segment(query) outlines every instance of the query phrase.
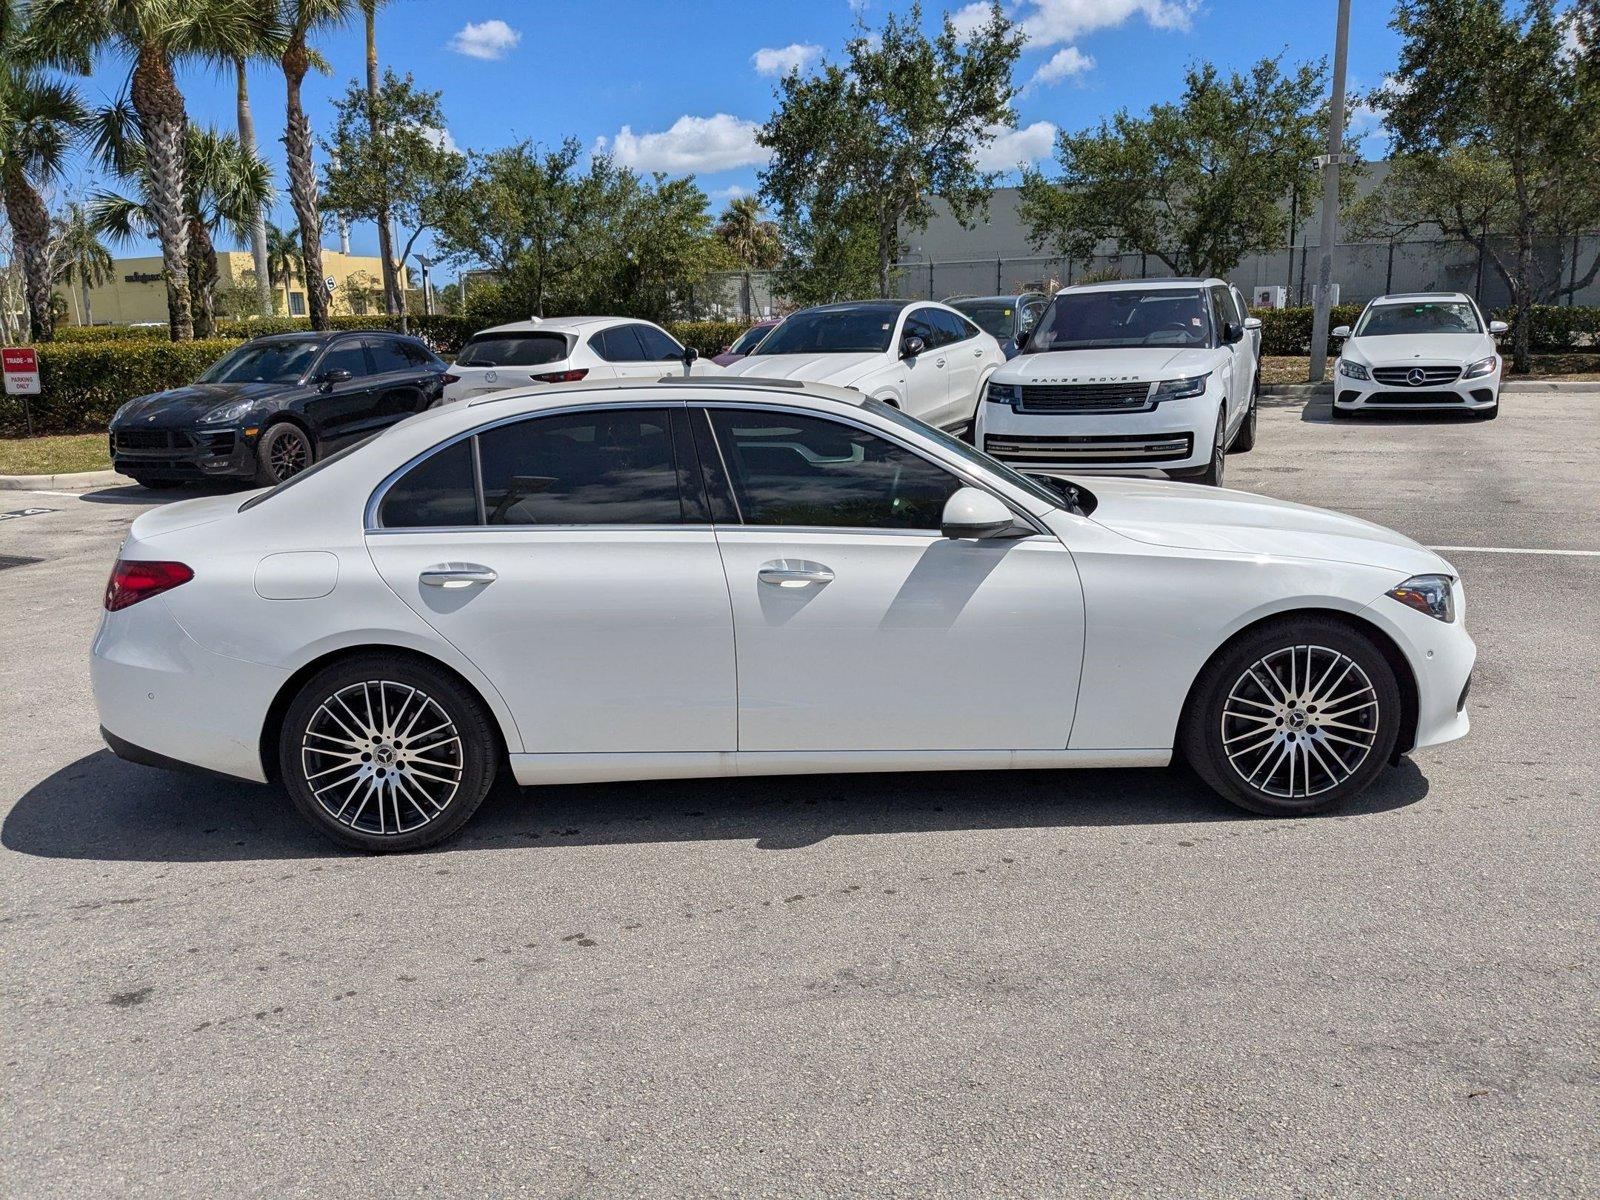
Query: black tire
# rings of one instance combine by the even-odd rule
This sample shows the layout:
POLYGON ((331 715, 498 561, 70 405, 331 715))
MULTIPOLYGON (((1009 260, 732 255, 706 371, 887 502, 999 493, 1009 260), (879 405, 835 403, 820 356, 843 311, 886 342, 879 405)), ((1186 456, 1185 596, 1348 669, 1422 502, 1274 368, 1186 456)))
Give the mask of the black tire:
POLYGON ((1294 816, 1327 811, 1346 802, 1371 784, 1392 756, 1402 720, 1402 696, 1391 665, 1372 640, 1357 628, 1326 616, 1278 619, 1251 632, 1220 650, 1202 671, 1191 692, 1180 729, 1179 750, 1196 773, 1225 800, 1254 812, 1274 816, 1294 816))
POLYGON ((1331 403, 1331 415, 1334 420, 1345 420, 1352 419, 1355 415, 1353 410, 1340 407, 1337 403, 1331 403))
POLYGON ((1255 448, 1257 436, 1257 416, 1259 389, 1259 376, 1252 391, 1248 410, 1234 439, 1229 448, 1229 453, 1247 453, 1255 448))
POLYGON ((310 466, 316 457, 313 441, 303 429, 287 421, 281 421, 268 427, 257 444, 257 463, 256 484, 264 486, 271 486, 282 482, 310 466))
POLYGON ((404 852, 434 845, 456 834, 470 819, 494 784, 499 748, 491 717, 478 699, 447 673, 419 661, 373 654, 355 657, 329 666, 306 682, 288 708, 278 743, 280 777, 299 814, 319 832, 340 845, 373 852, 404 852), (446 724, 436 731, 415 729, 422 721, 446 724))
POLYGON ((1219 408, 1210 461, 1204 468, 1187 472, 1178 478, 1208 486, 1221 486, 1224 475, 1227 451, 1225 442, 1226 434, 1226 402, 1219 408))

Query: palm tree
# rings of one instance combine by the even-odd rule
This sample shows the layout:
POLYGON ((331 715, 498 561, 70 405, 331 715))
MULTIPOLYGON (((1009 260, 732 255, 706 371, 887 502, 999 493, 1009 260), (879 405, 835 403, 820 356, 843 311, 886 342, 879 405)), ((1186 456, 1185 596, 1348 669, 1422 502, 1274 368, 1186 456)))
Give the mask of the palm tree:
POLYGON ((266 226, 267 256, 267 274, 270 286, 276 289, 281 282, 284 289, 285 311, 288 312, 290 283, 305 276, 298 229, 285 230, 268 221, 266 226))
POLYGON ((77 284, 81 304, 80 323, 85 326, 93 325, 91 289, 109 283, 114 277, 114 262, 110 252, 99 239, 97 232, 83 205, 73 202, 68 205, 66 214, 55 219, 55 238, 56 280, 70 286, 77 284))
POLYGON ((776 223, 762 219, 758 198, 746 196, 733 199, 717 222, 715 234, 742 268, 741 305, 746 318, 752 315, 753 303, 751 269, 769 270, 777 266, 782 254, 776 223))
POLYGON ((328 328, 329 296, 322 285, 321 226, 311 129, 302 101, 302 82, 314 62, 308 39, 315 32, 345 23, 354 12, 359 0, 282 0, 282 23, 288 34, 280 61, 287 86, 287 106, 284 138, 290 198, 299 226, 307 284, 308 310, 312 329, 321 330, 328 328))
MULTIPOLYGON (((394 260, 392 216, 386 195, 380 199, 377 220, 385 311, 390 317, 402 313, 403 307, 394 260)), ((378 58, 375 32, 376 10, 387 0, 360 0, 365 26, 366 58, 366 86, 368 101, 368 123, 374 146, 380 145, 377 109, 379 86, 378 58)))
POLYGON ((258 0, 31 0, 29 36, 51 63, 87 74, 96 52, 111 51, 132 61, 129 92, 147 162, 151 231, 160 244, 167 291, 171 338, 177 342, 194 337, 188 254, 189 223, 184 209, 187 113, 175 76, 176 63, 191 56, 250 54, 250 43, 230 45, 241 29, 269 24, 271 10, 258 0))
MULTIPOLYGON (((188 281, 195 304, 195 335, 208 338, 215 332, 215 291, 219 273, 213 235, 225 225, 239 242, 246 240, 253 215, 273 200, 270 168, 255 155, 244 150, 236 136, 209 128, 189 127, 185 139, 185 189, 183 207, 190 250, 188 257, 188 281)), ((137 124, 125 118, 119 121, 114 109, 104 111, 98 118, 102 131, 97 140, 105 160, 122 177, 137 185, 139 195, 133 196, 102 190, 93 194, 89 207, 93 229, 120 243, 151 235, 155 226, 154 196, 155 180, 151 157, 136 136, 137 124)))

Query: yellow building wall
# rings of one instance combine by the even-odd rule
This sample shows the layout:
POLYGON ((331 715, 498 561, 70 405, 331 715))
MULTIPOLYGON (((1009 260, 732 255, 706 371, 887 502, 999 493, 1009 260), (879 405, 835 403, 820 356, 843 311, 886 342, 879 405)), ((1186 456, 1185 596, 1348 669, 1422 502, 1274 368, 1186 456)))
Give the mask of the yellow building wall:
MULTIPOLYGON (((112 282, 89 290, 89 313, 94 324, 124 325, 167 322, 166 294, 159 255, 115 259, 112 282)), ((342 315, 370 315, 382 312, 381 260, 376 256, 345 255, 337 251, 322 250, 323 279, 332 279, 331 312, 342 315)), ((219 289, 254 289, 254 268, 250 253, 232 251, 218 253, 219 289)), ((290 316, 308 316, 306 281, 298 278, 281 282, 276 289, 275 314, 290 316)), ((85 324, 81 288, 62 285, 56 289, 66 305, 65 324, 85 324)), ((409 284, 405 271, 401 271, 402 288, 409 284)))

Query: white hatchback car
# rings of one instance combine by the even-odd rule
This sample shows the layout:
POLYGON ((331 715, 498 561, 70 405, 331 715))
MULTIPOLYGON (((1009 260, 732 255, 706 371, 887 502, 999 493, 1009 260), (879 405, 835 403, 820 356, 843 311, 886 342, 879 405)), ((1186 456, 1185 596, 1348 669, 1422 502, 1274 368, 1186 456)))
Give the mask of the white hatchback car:
POLYGON ((1332 408, 1334 418, 1348 417, 1360 411, 1422 411, 1465 410, 1489 420, 1497 416, 1502 364, 1494 338, 1509 328, 1501 321, 1486 321, 1474 300, 1463 293, 1419 293, 1380 296, 1368 303, 1353 329, 1344 325, 1332 330, 1333 337, 1345 339, 1335 370, 1336 392, 1332 408))
POLYGON ((134 523, 109 581, 90 672, 105 739, 125 759, 283 783, 301 814, 335 841, 370 850, 419 848, 459 830, 505 768, 521 784, 826 772, 1159 766, 1180 753, 1226 799, 1260 812, 1298 815, 1328 808, 1363 790, 1396 755, 1464 735, 1466 689, 1475 654, 1454 569, 1422 545, 1365 521, 1241 493, 1138 480, 1097 480, 1094 494, 1030 480, 889 406, 836 388, 752 381, 678 380, 645 385, 584 383, 430 409, 266 492, 198 498, 149 511, 134 523))
POLYGON ((700 375, 722 374, 724 368, 687 349, 662 328, 647 321, 619 317, 573 316, 515 322, 482 330, 468 339, 445 376, 442 402, 448 403, 513 388, 524 389, 533 384, 563 384, 589 379, 656 379, 673 372, 700 375))
POLYGON ((818 306, 791 314, 743 359, 727 367, 730 375, 818 382, 845 387, 881 401, 942 429, 966 429, 973 421, 985 382, 1006 359, 998 341, 956 310, 941 303, 894 300, 870 300, 818 306))

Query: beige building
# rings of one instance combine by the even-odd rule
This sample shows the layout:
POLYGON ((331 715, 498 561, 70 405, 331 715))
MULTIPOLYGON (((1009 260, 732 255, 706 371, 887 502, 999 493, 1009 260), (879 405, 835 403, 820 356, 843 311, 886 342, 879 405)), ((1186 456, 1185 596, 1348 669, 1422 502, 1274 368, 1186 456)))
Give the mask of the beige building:
MULTIPOLYGON (((58 286, 57 291, 66 306, 65 324, 126 325, 144 323, 166 323, 168 317, 160 256, 116 258, 112 282, 89 290, 87 320, 82 290, 76 286, 58 286)), ((325 249, 321 252, 325 287, 331 286, 333 314, 365 315, 383 311, 380 258, 373 256, 356 256, 325 249)), ((233 289, 253 294, 256 284, 252 257, 247 251, 218 252, 219 280, 217 286, 219 316, 229 308, 224 299, 233 289)), ((305 279, 281 280, 275 290, 274 307, 278 315, 309 316, 305 279)), ((240 300, 248 306, 251 300, 241 295, 240 300)), ((406 287, 406 275, 402 271, 401 284, 406 287)))

